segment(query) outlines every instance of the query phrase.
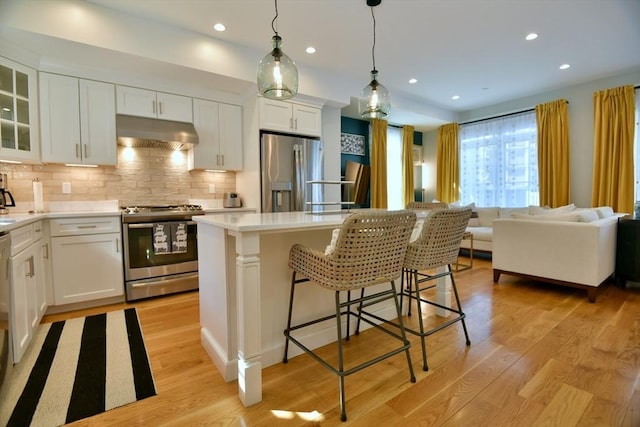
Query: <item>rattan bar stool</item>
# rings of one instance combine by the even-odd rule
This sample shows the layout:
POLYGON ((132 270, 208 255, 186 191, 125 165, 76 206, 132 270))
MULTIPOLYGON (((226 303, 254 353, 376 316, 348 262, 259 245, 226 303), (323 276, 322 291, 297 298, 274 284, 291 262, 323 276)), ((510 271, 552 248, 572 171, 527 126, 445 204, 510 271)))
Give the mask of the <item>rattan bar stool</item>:
POLYGON ((287 326, 284 332, 286 338, 283 362, 287 364, 289 342, 294 343, 326 368, 338 376, 341 414, 342 421, 346 420, 346 402, 344 384, 345 377, 399 353, 405 352, 411 381, 416 382, 409 351, 410 345, 405 332, 395 281, 401 275, 408 243, 416 220, 416 214, 408 210, 395 211, 371 211, 353 214, 346 218, 340 229, 333 252, 328 254, 296 244, 290 249, 289 266, 293 269, 287 326), (361 319, 400 341, 400 346, 383 354, 377 354, 367 361, 346 369, 343 353, 343 339, 349 341, 349 327, 352 316, 359 319, 360 315, 350 307, 366 301, 368 306, 377 303, 393 299, 397 313, 399 330, 386 328, 363 315, 361 319), (336 313, 297 325, 292 325, 292 314, 295 288, 308 280, 334 292, 336 313), (332 319, 336 320, 338 359, 337 366, 331 364, 301 342, 292 333, 315 324, 332 319), (351 299, 351 291, 389 282, 389 288, 361 298, 351 299), (342 334, 342 318, 346 314, 346 335, 342 334), (342 293, 346 293, 346 300, 340 297, 342 293))
POLYGON ((401 291, 401 305, 405 297, 409 298, 408 316, 411 316, 411 302, 416 300, 419 330, 406 326, 405 331, 420 337, 421 341, 423 361, 423 370, 428 371, 425 338, 430 335, 459 321, 462 323, 467 345, 471 345, 465 322, 465 315, 462 309, 451 265, 456 263, 462 238, 471 216, 472 208, 450 208, 433 210, 424 218, 420 236, 409 244, 404 264, 401 291), (426 299, 421 293, 436 286, 435 280, 446 276, 450 277, 452 289, 455 297, 456 307, 448 307, 435 301, 426 299), (432 305, 456 314, 456 317, 447 320, 430 329, 425 330, 422 309, 422 303, 432 305), (428 275, 424 270, 434 270, 443 266, 446 271, 428 275), (425 287, 421 285, 429 282, 425 287))
MULTIPOLYGON (((460 301, 451 265, 457 262, 462 238, 472 213, 472 208, 451 208, 432 211, 424 220, 421 236, 409 245, 405 259, 403 281, 406 276, 408 287, 402 286, 401 299, 408 297, 410 302, 416 300, 419 330, 405 329, 409 332, 420 337, 421 341, 423 361, 423 370, 428 371, 425 338, 430 335, 458 321, 462 324, 467 347, 470 343, 465 321, 465 316, 460 301), (431 300, 421 297, 420 293, 437 285, 432 281, 449 275, 456 303, 457 308, 448 307, 431 300), (422 312, 422 303, 429 304, 456 314, 454 318, 448 320, 429 330, 425 330, 422 312), (446 267, 444 272, 430 275, 420 271, 436 269, 440 267, 446 267), (421 287, 422 283, 432 282, 426 286, 421 287)), ((411 307, 410 303, 409 308, 409 316, 411 307)))

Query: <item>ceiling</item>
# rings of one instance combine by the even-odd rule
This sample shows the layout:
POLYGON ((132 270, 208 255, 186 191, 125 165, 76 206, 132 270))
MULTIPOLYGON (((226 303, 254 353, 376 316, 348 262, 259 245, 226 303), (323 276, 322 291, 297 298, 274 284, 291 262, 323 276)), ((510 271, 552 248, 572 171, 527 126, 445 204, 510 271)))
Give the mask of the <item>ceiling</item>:
MULTIPOLYGON (((402 104, 443 110, 455 113, 479 108, 571 85, 640 70, 640 0, 383 0, 381 5, 374 8, 376 20, 376 38, 375 57, 380 80, 392 93, 392 106, 402 104), (540 34, 536 40, 526 41, 525 36, 532 32, 540 34), (560 71, 559 66, 566 63, 572 66, 560 71), (418 79, 416 84, 408 84, 410 78, 418 79)), ((349 96, 356 97, 368 81, 372 63, 371 53, 373 33, 371 11, 364 0, 279 0, 277 29, 283 40, 283 49, 300 67, 320 73, 332 79, 350 81, 349 96), (317 51, 312 55, 305 53, 306 46, 314 46, 317 51)), ((245 51, 256 52, 255 63, 270 50, 271 22, 274 16, 274 2, 264 0, 87 0, 94 4, 161 23, 165 27, 176 27, 230 43, 245 51), (219 21, 228 29, 220 34, 211 28, 219 21)), ((408 120, 419 121, 416 127, 433 125, 425 115, 412 117, 409 113, 408 120)), ((353 109, 346 108, 346 115, 355 115, 353 109)))

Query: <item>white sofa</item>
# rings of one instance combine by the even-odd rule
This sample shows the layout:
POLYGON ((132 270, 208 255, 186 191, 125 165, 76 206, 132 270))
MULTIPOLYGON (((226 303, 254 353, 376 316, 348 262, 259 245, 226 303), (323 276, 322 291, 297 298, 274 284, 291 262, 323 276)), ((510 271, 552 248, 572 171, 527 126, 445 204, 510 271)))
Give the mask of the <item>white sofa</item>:
POLYGON ((578 222, 573 214, 574 220, 565 219, 569 214, 548 217, 524 215, 513 215, 517 218, 499 218, 493 221, 492 261, 494 282, 498 282, 501 274, 510 274, 587 290, 590 302, 595 302, 598 287, 614 274, 615 266, 617 221, 620 214, 613 214, 609 207, 610 215, 590 222, 578 222))
MULTIPOLYGON (((473 207, 473 213, 466 231, 471 232, 473 236, 473 249, 485 252, 492 252, 493 232, 493 220, 500 218, 510 218, 511 214, 518 213, 528 214, 533 212, 536 207, 523 207, 511 208, 489 207, 473 207)), ((460 247, 464 249, 469 249, 471 244, 471 240, 463 240, 460 247)))

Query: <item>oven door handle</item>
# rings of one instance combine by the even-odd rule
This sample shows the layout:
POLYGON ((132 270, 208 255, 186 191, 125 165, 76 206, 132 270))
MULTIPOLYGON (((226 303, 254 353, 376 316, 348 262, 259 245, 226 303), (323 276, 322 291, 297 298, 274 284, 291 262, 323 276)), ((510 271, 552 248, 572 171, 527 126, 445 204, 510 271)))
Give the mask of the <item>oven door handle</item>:
MULTIPOLYGON (((131 229, 138 229, 153 228, 155 223, 126 223, 127 227, 131 229)), ((161 223, 172 222, 182 222, 187 224, 188 225, 194 225, 197 223, 194 221, 160 221, 161 223)))

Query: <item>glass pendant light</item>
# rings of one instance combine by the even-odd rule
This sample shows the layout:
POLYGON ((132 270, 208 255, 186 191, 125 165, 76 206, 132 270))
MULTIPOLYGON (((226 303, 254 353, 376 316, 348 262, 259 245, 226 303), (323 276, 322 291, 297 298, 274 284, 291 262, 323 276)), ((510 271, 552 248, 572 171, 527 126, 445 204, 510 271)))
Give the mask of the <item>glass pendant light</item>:
POLYGON ((257 77, 258 92, 267 98, 283 100, 289 99, 296 95, 298 90, 298 72, 294 61, 285 54, 281 49, 282 39, 278 34, 275 28, 275 24, 278 16, 277 0, 275 0, 275 16, 272 22, 272 29, 274 33, 272 40, 273 50, 264 57, 258 64, 257 77))
POLYGON ((362 118, 384 118, 390 113, 390 92, 381 84, 377 81, 378 72, 375 65, 375 27, 376 23, 373 8, 381 3, 381 0, 366 0, 369 7, 371 7, 371 11, 373 22, 373 40, 372 55, 373 69, 371 72, 371 81, 362 91, 359 101, 359 111, 362 118))

